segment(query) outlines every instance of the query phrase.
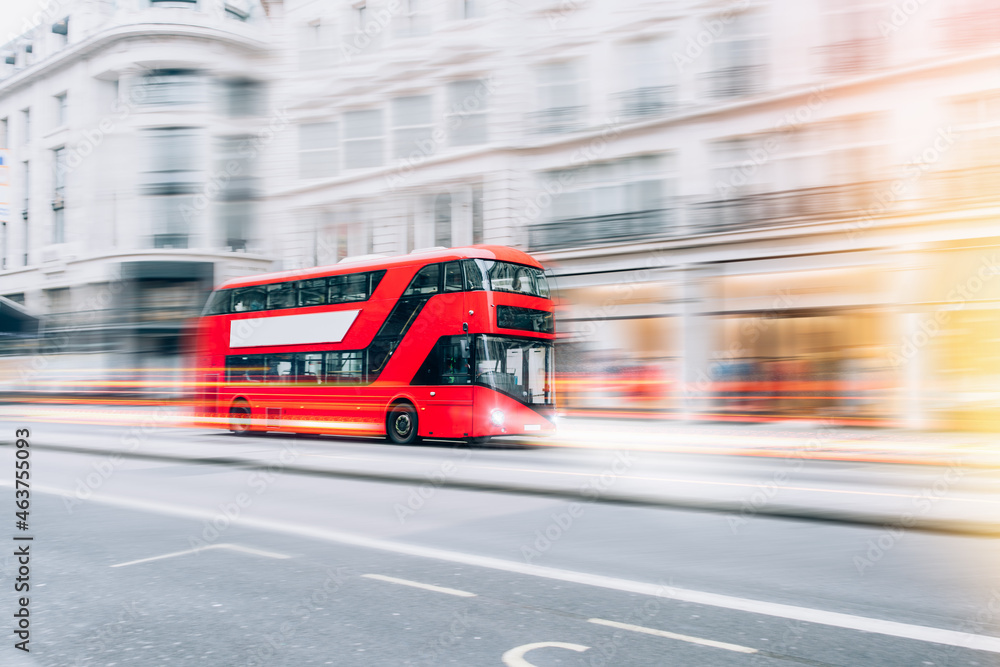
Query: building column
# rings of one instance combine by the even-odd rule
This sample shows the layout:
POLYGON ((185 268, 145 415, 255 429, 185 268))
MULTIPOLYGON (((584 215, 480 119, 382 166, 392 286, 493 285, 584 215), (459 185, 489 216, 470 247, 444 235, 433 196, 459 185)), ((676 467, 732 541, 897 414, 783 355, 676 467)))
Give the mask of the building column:
POLYGON ((712 357, 719 347, 717 343, 718 333, 715 318, 708 314, 714 301, 713 284, 716 272, 710 267, 689 265, 681 268, 682 310, 681 324, 682 354, 682 399, 681 408, 685 419, 693 419, 706 412, 711 406, 711 399, 707 397, 712 382, 719 379, 713 375, 717 366, 712 357))

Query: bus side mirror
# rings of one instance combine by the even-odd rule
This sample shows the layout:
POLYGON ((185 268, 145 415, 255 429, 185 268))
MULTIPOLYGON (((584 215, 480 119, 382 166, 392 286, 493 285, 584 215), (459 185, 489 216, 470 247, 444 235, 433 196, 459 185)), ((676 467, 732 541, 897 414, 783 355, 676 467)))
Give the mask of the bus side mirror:
POLYGON ((468 333, 469 328, 467 322, 463 322, 463 331, 464 333, 468 333))

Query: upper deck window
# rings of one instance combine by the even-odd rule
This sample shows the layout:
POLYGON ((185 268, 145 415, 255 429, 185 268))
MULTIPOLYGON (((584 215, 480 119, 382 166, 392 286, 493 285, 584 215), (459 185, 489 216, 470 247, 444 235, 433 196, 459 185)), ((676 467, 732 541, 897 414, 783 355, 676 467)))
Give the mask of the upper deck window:
POLYGON ((213 315, 268 310, 274 310, 298 307, 366 301, 370 299, 386 272, 386 270, 333 276, 299 281, 288 281, 256 286, 219 290, 211 294, 202 315, 213 315))
POLYGON ((477 264, 481 264, 489 279, 490 289, 496 291, 517 293, 545 298, 549 298, 550 294, 547 282, 542 270, 532 267, 512 263, 487 260, 476 260, 477 264))

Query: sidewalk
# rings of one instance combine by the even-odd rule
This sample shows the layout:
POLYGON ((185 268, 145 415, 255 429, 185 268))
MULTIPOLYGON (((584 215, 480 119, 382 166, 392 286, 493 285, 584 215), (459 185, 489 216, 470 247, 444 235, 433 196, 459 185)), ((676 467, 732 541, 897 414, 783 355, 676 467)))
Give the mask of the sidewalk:
POLYGON ((237 467, 272 472, 406 484, 419 504, 442 488, 526 494, 583 503, 596 502, 706 510, 727 514, 735 532, 758 515, 820 520, 892 529, 921 530, 1000 537, 1000 468, 995 445, 984 436, 827 429, 796 430, 709 424, 625 424, 601 420, 562 420, 559 436, 541 440, 547 446, 474 448, 458 443, 437 442, 415 447, 389 446, 379 439, 359 440, 321 436, 298 437, 274 434, 239 439, 224 432, 183 428, 189 418, 175 407, 110 409, 81 406, 0 406, 0 420, 32 427, 32 447, 102 457, 112 469, 128 458, 237 467), (93 428, 66 425, 105 425, 93 428))
MULTIPOLYGON (((536 446, 581 449, 622 449, 665 453, 763 457, 941 466, 957 465, 976 468, 1000 468, 1000 434, 918 431, 898 429, 827 426, 820 422, 744 423, 638 419, 602 419, 560 416, 556 435, 497 438, 495 444, 506 442, 536 446)), ((0 404, 0 419, 22 418, 59 423, 126 425, 153 419, 157 425, 184 428, 191 426, 186 407, 175 402, 109 402, 99 404, 73 403, 44 403, 0 404)))

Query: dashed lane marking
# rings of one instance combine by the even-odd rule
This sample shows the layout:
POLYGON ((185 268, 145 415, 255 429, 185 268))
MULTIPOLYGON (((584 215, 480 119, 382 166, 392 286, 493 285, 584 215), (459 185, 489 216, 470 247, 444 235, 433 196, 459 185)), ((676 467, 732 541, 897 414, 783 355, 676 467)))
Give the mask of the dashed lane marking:
POLYGON ((258 556, 277 559, 286 559, 291 558, 291 556, 274 552, 270 552, 234 544, 224 543, 190 549, 116 564, 109 566, 114 568, 121 567, 154 561, 191 554, 214 549, 225 549, 258 556))
POLYGON ((378 574, 365 574, 361 576, 363 577, 393 583, 422 589, 462 597, 476 597, 475 593, 439 586, 378 574))
POLYGON ((640 626, 591 617, 588 622, 611 627, 682 641, 695 644, 743 653, 758 653, 757 649, 743 646, 706 639, 640 626))

